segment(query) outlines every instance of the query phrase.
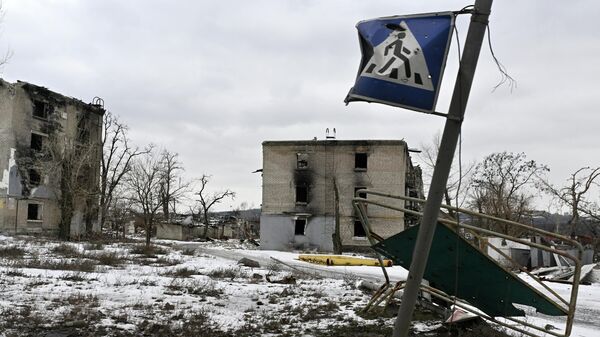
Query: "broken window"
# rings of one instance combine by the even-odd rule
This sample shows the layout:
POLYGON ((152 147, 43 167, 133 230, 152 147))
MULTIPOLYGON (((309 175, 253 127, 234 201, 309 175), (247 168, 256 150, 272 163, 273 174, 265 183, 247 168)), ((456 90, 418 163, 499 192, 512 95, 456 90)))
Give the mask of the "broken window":
POLYGON ((31 135, 31 139, 30 148, 33 150, 37 151, 41 151, 42 150, 43 142, 43 137, 45 137, 41 135, 36 133, 32 133, 31 135))
POLYGON ((367 170, 367 153, 355 153, 355 170, 367 170))
POLYGON ((308 201, 308 187, 303 185, 301 186, 296 186, 296 203, 307 203, 308 201))
POLYGON ((89 124, 87 119, 86 119, 84 115, 80 114, 78 118, 77 129, 77 138, 78 142, 83 143, 88 143, 90 138, 90 133, 88 124, 89 124))
POLYGON ((42 220, 42 204, 30 203, 28 205, 27 220, 42 220))
POLYGON ((363 226, 362 225, 361 221, 359 219, 355 219, 354 222, 354 237, 366 237, 366 233, 363 226))
POLYGON ((32 186, 36 186, 40 185, 41 181, 41 176, 38 171, 37 171, 34 169, 30 169, 28 173, 29 173, 29 181, 32 186))
POLYGON ((304 169, 308 168, 308 154, 304 153, 297 153, 297 169, 304 169))
POLYGON ((44 119, 48 119, 49 115, 54 111, 53 106, 45 102, 39 101, 34 101, 33 112, 33 116, 39 118, 44 119))
POLYGON ((305 235, 305 231, 307 220, 305 219, 296 219, 295 222, 295 235, 300 235, 304 236, 305 235))

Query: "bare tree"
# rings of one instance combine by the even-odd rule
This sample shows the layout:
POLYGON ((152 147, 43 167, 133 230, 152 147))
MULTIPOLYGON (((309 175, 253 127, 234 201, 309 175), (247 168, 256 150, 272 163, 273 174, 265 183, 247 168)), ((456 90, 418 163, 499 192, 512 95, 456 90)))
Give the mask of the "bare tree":
POLYGON ((580 223, 580 212, 595 220, 600 222, 600 212, 598 212, 598 204, 588 200, 589 193, 594 186, 598 186, 597 180, 600 176, 600 167, 593 168, 589 167, 583 167, 573 172, 567 180, 567 184, 561 187, 556 187, 544 180, 544 186, 545 190, 555 197, 564 205, 570 208, 570 218, 568 222, 569 230, 570 234, 574 235, 577 227, 580 223))
POLYGON ((141 150, 137 147, 131 146, 127 135, 128 127, 119 121, 117 117, 110 112, 106 112, 103 119, 103 126, 102 143, 103 153, 100 172, 100 178, 99 205, 98 220, 101 230, 104 226, 105 220, 110 211, 115 191, 122 182, 124 177, 131 169, 131 161, 136 157, 150 152, 152 148, 151 146, 141 150))
POLYGON ((207 191, 207 186, 210 180, 211 176, 204 174, 198 181, 199 185, 200 184, 198 192, 194 193, 200 198, 197 200, 199 204, 197 208, 198 209, 197 213, 201 213, 204 221, 205 226, 203 234, 203 238, 207 238, 209 223, 209 212, 212 207, 217 204, 221 203, 224 199, 229 198, 233 199, 236 193, 228 189, 215 192, 211 193, 207 191))
POLYGON ((146 246, 150 246, 150 240, 154 230, 158 215, 157 214, 162 205, 161 192, 161 174, 162 170, 159 159, 151 153, 147 153, 142 156, 135 159, 132 164, 131 171, 127 176, 126 182, 129 193, 129 198, 134 208, 143 216, 143 225, 146 236, 146 246))
POLYGON ((124 239, 127 232, 127 225, 131 219, 132 211, 132 204, 131 199, 122 196, 125 195, 117 191, 112 199, 110 208, 110 212, 107 217, 110 221, 113 229, 117 237, 121 234, 124 239))
POLYGON ((163 150, 160 161, 161 169, 161 198, 163 215, 165 220, 169 221, 171 211, 175 212, 176 203, 183 197, 185 193, 189 191, 190 183, 183 181, 181 175, 184 170, 182 164, 178 159, 178 154, 163 150))
MULTIPOLYGON (((12 56, 12 51, 9 50, 11 49, 8 49, 3 56, 0 57, 0 71, 2 68, 8 61, 12 56)), ((4 16, 4 11, 2 8, 2 3, 0 0, 0 21, 1 23, 4 16)))
MULTIPOLYGON (((458 165, 463 163, 458 163, 457 154, 454 159, 444 193, 444 200, 445 204, 457 207, 461 207, 465 201, 468 195, 469 185, 468 183, 469 177, 475 166, 475 162, 467 163, 463 168, 458 165)), ((430 181, 434 170, 439 152, 441 141, 441 134, 437 133, 432 139, 431 143, 427 144, 421 144, 422 151, 418 156, 424 167, 423 173, 428 177, 427 181, 430 181)), ((454 211, 449 210, 449 214, 453 217, 455 216, 454 211)))
POLYGON ((48 184, 56 199, 60 209, 59 238, 67 240, 71 237, 71 224, 75 215, 82 215, 86 225, 85 231, 89 234, 92 230, 92 220, 96 210, 96 197, 98 193, 97 182, 97 166, 100 155, 100 145, 92 140, 95 138, 90 136, 90 132, 97 127, 91 113, 81 112, 77 114, 77 131, 74 136, 63 131, 60 123, 51 121, 47 126, 48 138, 43 142, 41 151, 33 155, 36 161, 34 165, 42 171, 42 175, 48 177, 48 184))
MULTIPOLYGON (((549 170, 545 165, 539 164, 532 160, 527 160, 524 153, 501 152, 490 154, 475 167, 472 179, 471 198, 471 206, 481 213, 518 222, 522 220, 531 213, 532 190, 537 188, 536 184, 543 175, 549 170)), ((520 231, 508 225, 484 221, 479 225, 512 235, 519 235, 520 231)))

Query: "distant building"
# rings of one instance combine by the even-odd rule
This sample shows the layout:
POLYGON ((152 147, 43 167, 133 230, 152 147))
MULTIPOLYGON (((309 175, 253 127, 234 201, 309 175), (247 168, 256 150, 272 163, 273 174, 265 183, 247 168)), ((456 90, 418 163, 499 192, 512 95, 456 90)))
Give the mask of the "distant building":
MULTIPOLYGON (((332 236, 335 227, 336 201, 335 185, 338 191, 341 244, 346 248, 368 245, 363 228, 357 218, 351 202, 356 191, 363 188, 371 189, 392 194, 422 197, 421 168, 413 166, 406 143, 401 140, 338 140, 329 139, 302 141, 263 141, 263 163, 262 210, 260 222, 261 248, 278 250, 295 249, 317 249, 321 251, 333 250, 332 236)), ((367 207, 370 223, 378 234, 387 237, 402 231, 410 219, 401 213, 377 207, 367 207)), ((395 206, 405 206, 404 201, 396 200, 395 206)), ((368 196, 369 199, 377 200, 376 196, 368 196)))
POLYGON ((57 232, 61 218, 61 208, 57 200, 61 193, 61 183, 64 189, 67 184, 60 172, 68 171, 70 167, 63 156, 72 148, 70 160, 75 161, 80 160, 75 174, 77 186, 68 190, 86 190, 85 197, 78 195, 70 224, 71 235, 79 235, 86 229, 91 229, 97 224, 97 192, 100 162, 102 154, 101 135, 102 121, 104 110, 102 106, 88 103, 56 93, 45 88, 24 82, 10 83, 0 79, 0 232, 57 232), (47 150, 51 145, 54 150, 54 159, 47 150))

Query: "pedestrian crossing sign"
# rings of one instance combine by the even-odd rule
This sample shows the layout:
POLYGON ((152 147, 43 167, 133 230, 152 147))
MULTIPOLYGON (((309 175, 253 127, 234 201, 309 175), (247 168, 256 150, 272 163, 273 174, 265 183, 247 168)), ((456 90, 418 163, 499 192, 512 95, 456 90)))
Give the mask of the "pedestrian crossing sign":
POLYGON ((345 102, 361 101, 374 102, 425 112, 434 112, 454 25, 454 13, 450 12, 387 17, 363 21, 357 24, 362 55, 362 58, 355 84, 346 97, 345 102))

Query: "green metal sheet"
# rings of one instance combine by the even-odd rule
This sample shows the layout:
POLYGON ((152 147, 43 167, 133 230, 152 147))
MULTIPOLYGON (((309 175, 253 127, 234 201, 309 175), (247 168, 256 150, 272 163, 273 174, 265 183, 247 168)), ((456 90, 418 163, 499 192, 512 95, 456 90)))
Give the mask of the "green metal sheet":
MULTIPOLYGON (((505 270, 496 262, 478 250, 444 224, 438 223, 436 229, 424 277, 429 282, 431 286, 467 301, 492 317, 523 316, 524 312, 513 305, 515 303, 535 307, 537 311, 548 315, 557 316, 566 315, 566 311, 548 299, 538 291, 512 273, 505 270)), ((419 226, 414 226, 387 239, 373 246, 379 253, 393 260, 397 264, 409 269, 419 226)))

